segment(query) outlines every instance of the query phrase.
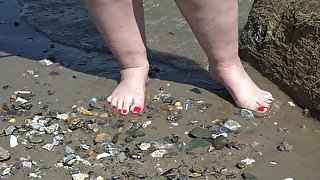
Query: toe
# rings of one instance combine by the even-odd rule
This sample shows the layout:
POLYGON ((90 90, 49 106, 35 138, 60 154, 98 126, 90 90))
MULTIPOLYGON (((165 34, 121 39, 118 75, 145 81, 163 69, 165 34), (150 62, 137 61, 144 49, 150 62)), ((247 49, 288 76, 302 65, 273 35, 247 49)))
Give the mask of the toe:
POLYGON ((124 99, 123 101, 123 99, 119 99, 117 104, 117 108, 118 112, 122 114, 123 106, 124 99))
POLYGON ((271 93, 266 91, 263 91, 264 96, 263 94, 263 96, 266 98, 271 99, 269 100, 274 100, 274 99, 271 93))
POLYGON ((138 96, 134 97, 132 106, 130 107, 130 111, 133 113, 137 113, 135 114, 142 112, 144 105, 144 97, 142 96, 138 96))
POLYGON ((128 98, 124 101, 123 105, 122 114, 125 115, 129 113, 129 109, 132 102, 132 98, 128 98))
POLYGON ((118 100, 116 97, 113 97, 110 104, 112 109, 117 110, 118 100))
POLYGON ((108 96, 110 97, 107 97, 106 101, 109 103, 111 103, 112 99, 112 96, 108 96))
POLYGON ((268 103, 263 99, 262 99, 258 101, 257 100, 258 105, 266 107, 269 107, 270 104, 268 103))

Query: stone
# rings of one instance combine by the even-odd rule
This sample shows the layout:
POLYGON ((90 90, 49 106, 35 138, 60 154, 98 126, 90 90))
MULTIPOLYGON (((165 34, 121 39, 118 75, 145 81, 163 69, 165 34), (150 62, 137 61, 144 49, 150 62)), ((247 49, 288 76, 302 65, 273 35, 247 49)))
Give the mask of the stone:
POLYGON ((107 153, 101 153, 100 155, 99 153, 96 157, 97 160, 99 160, 103 158, 110 157, 111 157, 111 154, 107 153))
POLYGON ((217 138, 213 139, 212 143, 213 147, 217 150, 221 150, 222 149, 227 145, 229 141, 226 137, 222 136, 218 136, 217 138))
POLYGON ((164 153, 163 158, 173 158, 177 156, 179 154, 176 152, 169 152, 165 154, 164 153))
POLYGON ((139 149, 143 151, 144 151, 148 150, 151 146, 151 144, 149 143, 142 143, 139 145, 139 149))
POLYGON ((142 137, 145 136, 145 133, 141 131, 137 131, 133 133, 132 136, 134 138, 142 137))
POLYGON ((125 153, 123 152, 122 151, 119 155, 119 162, 122 163, 124 162, 127 157, 125 153))
POLYGON ((76 152, 69 146, 65 146, 65 153, 68 155, 73 154, 76 152))
POLYGON ((192 129, 189 133, 193 136, 199 138, 203 138, 205 139, 210 138, 212 137, 212 133, 209 129, 198 127, 196 127, 192 129))
POLYGON ((243 163, 248 166, 254 163, 255 161, 256 163, 255 159, 251 158, 247 158, 249 157, 246 158, 242 160, 241 159, 241 163, 243 163))
POLYGON ((85 180, 85 179, 90 177, 88 176, 90 175, 82 173, 78 173, 76 174, 72 174, 72 179, 75 180, 85 180))
POLYGON ((265 1, 255 0, 249 15, 247 24, 240 35, 240 41, 239 52, 241 59, 248 61, 264 75, 281 86, 284 91, 298 103, 303 107, 308 108, 313 115, 320 117, 320 85, 318 81, 320 79, 319 66, 320 45, 319 41, 320 33, 320 1, 316 0, 312 1, 308 0, 294 0, 290 1, 272 0, 265 1))
POLYGON ((230 131, 234 131, 238 130, 241 126, 237 121, 230 119, 226 121, 225 121, 223 125, 221 126, 223 126, 230 130, 230 131))
POLYGON ((63 158, 63 164, 67 166, 71 166, 77 161, 77 157, 73 154, 72 154, 68 155, 68 156, 63 158))
POLYGON ((9 151, 1 147, 0 148, 0 162, 6 161, 6 160, 10 159, 11 155, 9 151))
POLYGON ((35 136, 33 136, 29 138, 29 142, 35 144, 39 144, 43 142, 45 140, 41 137, 35 136))
POLYGON ((49 66, 53 64, 53 62, 47 59, 42 59, 44 60, 40 60, 39 63, 44 66, 49 66))
POLYGON ((98 103, 98 102, 96 98, 92 98, 89 103, 89 106, 92 108, 99 109, 103 109, 102 105, 98 103))
POLYGON ((200 138, 195 138, 193 139, 189 142, 187 146, 186 151, 192 151, 192 150, 197 148, 204 147, 211 145, 209 142, 204 139, 200 138))
POLYGON ((277 147, 278 150, 284 152, 292 152, 294 149, 294 147, 286 142, 281 142, 277 147))
POLYGON ((18 140, 16 136, 12 135, 10 137, 10 146, 11 148, 19 146, 18 145, 18 140))
POLYGON ((255 117, 252 111, 247 109, 240 109, 237 113, 238 115, 244 118, 254 118, 255 117))
POLYGON ((249 173, 244 172, 244 173, 241 174, 241 175, 243 179, 244 180, 260 180, 258 178, 253 175, 249 173))
POLYGON ((158 149, 160 150, 156 150, 149 155, 152 157, 160 158, 164 156, 163 155, 168 153, 169 152, 165 149, 158 149))
POLYGON ((171 104, 173 100, 173 99, 172 95, 168 93, 169 94, 162 94, 161 93, 160 98, 163 103, 166 103, 171 104))
POLYGON ((12 126, 8 126, 5 130, 6 131, 4 131, 6 136, 10 135, 14 134, 13 133, 17 128, 16 127, 11 125, 12 126))

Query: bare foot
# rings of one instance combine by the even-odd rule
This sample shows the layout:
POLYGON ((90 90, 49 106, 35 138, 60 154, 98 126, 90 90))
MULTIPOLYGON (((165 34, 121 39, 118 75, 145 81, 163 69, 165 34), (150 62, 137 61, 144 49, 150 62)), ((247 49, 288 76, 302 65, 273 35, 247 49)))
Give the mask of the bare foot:
POLYGON ((121 75, 121 79, 119 84, 113 92, 107 99, 107 101, 111 106, 113 109, 124 115, 128 114, 130 110, 133 113, 139 113, 143 110, 145 97, 145 89, 146 83, 148 79, 148 73, 149 67, 147 66, 145 67, 137 67, 124 69, 120 71, 121 75))
POLYGON ((263 113, 267 112, 267 108, 272 106, 272 102, 274 99, 271 94, 271 93, 260 89, 251 79, 245 71, 239 59, 239 60, 231 62, 237 62, 239 63, 231 64, 227 63, 223 63, 214 67, 210 69, 211 76, 216 80, 223 84, 227 89, 232 96, 237 105, 240 107, 263 113))

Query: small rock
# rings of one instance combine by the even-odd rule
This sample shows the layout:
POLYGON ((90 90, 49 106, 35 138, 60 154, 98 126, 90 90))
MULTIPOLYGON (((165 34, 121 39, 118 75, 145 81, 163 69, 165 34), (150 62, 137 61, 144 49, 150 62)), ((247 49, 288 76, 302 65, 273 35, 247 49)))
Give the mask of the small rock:
POLYGON ((10 137, 10 146, 11 148, 19 146, 18 145, 18 140, 16 136, 12 135, 10 137))
POLYGON ((97 160, 99 160, 106 157, 111 157, 111 154, 107 153, 100 153, 102 154, 98 154, 96 157, 97 160))
POLYGON ((82 173, 78 173, 76 174, 72 174, 72 179, 75 180, 85 180, 85 179, 90 177, 88 176, 90 175, 82 173))
POLYGON ((45 140, 42 138, 37 136, 33 136, 29 138, 29 142, 35 144, 39 144, 43 142, 45 140))
POLYGON ((241 175, 243 179, 244 180, 260 180, 258 178, 251 174, 247 173, 243 172, 245 173, 242 173, 241 175))
POLYGON ((52 71, 48 74, 50 75, 55 76, 57 76, 62 74, 58 71, 52 71))
POLYGON ((47 59, 44 59, 39 61, 40 64, 45 66, 49 66, 53 64, 53 62, 47 59))
POLYGON ((42 145, 42 149, 44 149, 48 151, 51 151, 53 148, 54 147, 53 144, 49 143, 47 145, 46 143, 43 147, 42 145))
POLYGON ((137 131, 133 133, 132 136, 134 138, 142 137, 145 136, 145 133, 141 131, 137 131))
POLYGON ((17 128, 14 126, 8 126, 5 130, 5 134, 6 136, 10 135, 14 134, 13 133, 17 128))
POLYGON ((63 164, 67 166, 71 166, 77 161, 77 157, 73 154, 72 154, 68 155, 68 156, 63 158, 63 164))
POLYGON ((229 141, 226 137, 222 136, 219 136, 213 140, 212 143, 213 147, 217 150, 221 150, 222 149, 227 145, 229 141))
POLYGON ((151 144, 149 143, 142 143, 139 145, 139 149, 143 151, 144 151, 148 150, 151 146, 151 144))
POLYGON ((294 147, 286 142, 281 142, 277 147, 278 150, 284 152, 292 152, 294 149, 294 147))
POLYGON ((196 127, 192 129, 189 133, 193 136, 198 138, 202 138, 206 139, 211 137, 212 135, 211 131, 208 129, 203 128, 199 127, 196 127))
POLYGON ((16 102, 18 102, 22 104, 28 103, 28 100, 24 99, 20 97, 19 96, 16 100, 16 102))
POLYGON ((12 168, 8 168, 4 169, 4 170, 1 175, 4 176, 8 175, 10 173, 11 169, 12 168))
POLYGON ((68 155, 76 153, 75 152, 70 146, 66 146, 65 149, 65 153, 68 155))
POLYGON ((235 131, 239 129, 241 126, 237 121, 230 119, 226 121, 225 121, 223 125, 225 127, 231 131, 235 131))
POLYGON ((241 161, 241 162, 248 166, 254 163, 255 161, 256 163, 255 159, 251 158, 246 158, 242 160, 241 161))
POLYGON ((127 157, 124 152, 121 152, 119 155, 119 162, 122 163, 124 162, 127 157))
POLYGON ((89 106, 92 108, 99 109, 103 109, 102 105, 98 103, 98 102, 96 98, 92 98, 89 103, 89 106))
POLYGON ((238 115, 244 118, 254 118, 255 117, 251 110, 245 109, 240 109, 237 113, 238 115))
POLYGON ((168 153, 168 151, 164 149, 160 149, 158 150, 157 150, 151 153, 150 156, 153 157, 159 158, 163 157, 163 155, 168 153))
POLYGON ((201 94, 201 92, 198 88, 194 88, 190 90, 188 90, 197 94, 201 94))
POLYGON ((5 161, 9 159, 10 159, 11 155, 9 151, 1 147, 0 148, 0 162, 5 161))
POLYGON ((148 126, 152 124, 152 121, 150 120, 148 121, 147 121, 142 124, 142 128, 146 128, 148 126))
POLYGON ((172 95, 168 93, 169 94, 162 94, 161 93, 160 98, 163 103, 166 103, 171 104, 173 100, 173 99, 172 95))

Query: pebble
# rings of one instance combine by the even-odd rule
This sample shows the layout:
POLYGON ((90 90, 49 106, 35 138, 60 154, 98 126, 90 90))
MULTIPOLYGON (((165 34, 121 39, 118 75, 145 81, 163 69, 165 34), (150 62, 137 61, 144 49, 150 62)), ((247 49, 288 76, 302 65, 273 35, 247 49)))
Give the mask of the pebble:
POLYGON ((8 168, 4 169, 1 175, 4 176, 8 175, 10 173, 11 169, 12 168, 8 168))
POLYGON ((217 150, 221 150, 222 149, 227 145, 229 141, 226 137, 222 136, 219 136, 213 140, 212 143, 213 147, 217 150))
POLYGON ((146 135, 145 134, 143 131, 137 131, 133 133, 132 136, 134 138, 142 137, 146 135))
POLYGON ((203 128, 199 127, 196 127, 194 128, 189 132, 192 136, 200 138, 202 138, 206 139, 211 137, 212 135, 211 131, 208 129, 203 128))
POLYGON ((47 59, 44 59, 39 61, 40 64, 45 66, 49 66, 53 64, 53 62, 47 59))
POLYGON ((142 124, 142 128, 146 128, 148 126, 152 124, 152 121, 150 120, 148 121, 147 121, 142 124))
POLYGON ((45 140, 41 137, 33 136, 29 138, 29 142, 35 144, 39 144, 43 142, 45 140))
POLYGON ((98 102, 96 98, 92 98, 89 103, 89 106, 92 108, 99 109, 103 109, 102 105, 98 103, 98 102))
POLYGON ((0 148, 0 162, 5 161, 9 159, 10 159, 11 155, 9 151, 1 147, 0 148))
POLYGON ((235 131, 239 129, 241 126, 237 121, 230 119, 226 121, 225 121, 223 125, 225 127, 231 131, 235 131))
POLYGON ((72 179, 75 180, 85 180, 85 179, 90 177, 88 176, 90 175, 82 173, 78 173, 76 174, 72 174, 72 179))
POLYGON ((11 125, 12 126, 8 126, 5 130, 5 134, 6 136, 10 135, 14 134, 13 133, 17 128, 16 127, 11 125))
POLYGON ((72 154, 68 155, 68 156, 63 158, 63 164, 67 166, 70 166, 74 164, 77 160, 77 159, 76 155, 72 154))
POLYGON ((65 146, 65 153, 68 155, 73 154, 76 152, 69 146, 65 146))
POLYGON ((237 113, 238 115, 244 118, 254 118, 255 117, 251 110, 245 109, 240 109, 237 113))
POLYGON ((258 178, 253 175, 249 173, 244 172, 244 173, 241 174, 241 175, 243 179, 244 180, 260 180, 258 178))
POLYGON ((169 152, 165 149, 160 149, 158 150, 157 150, 151 153, 150 156, 152 157, 159 158, 163 157, 163 155, 168 153, 169 152))
POLYGON ((102 154, 98 154, 96 157, 97 160, 99 160, 106 157, 111 157, 111 154, 107 153, 100 153, 102 154))
POLYGON ((48 151, 51 151, 53 148, 54 147, 53 144, 49 143, 47 145, 46 143, 43 147, 42 145, 42 149, 44 149, 48 151))
POLYGON ((149 143, 142 143, 139 145, 139 149, 143 151, 144 151, 148 150, 151 146, 151 144, 149 143))
POLYGON ((277 147, 278 150, 284 152, 292 152, 294 149, 294 147, 286 142, 281 142, 277 147))
POLYGON ((18 145, 18 140, 16 136, 12 135, 10 137, 10 146, 11 148, 19 146, 18 145))
POLYGON ((160 98, 163 103, 166 103, 171 104, 173 100, 173 98, 171 94, 169 93, 167 94, 162 94, 161 93, 160 98))
POLYGON ((122 151, 119 155, 119 162, 122 163, 124 162, 127 157, 125 153, 123 152, 122 151))
POLYGON ((246 158, 240 161, 243 163, 245 163, 246 166, 247 164, 247 166, 252 164, 257 161, 254 160, 256 159, 250 158, 246 158))

